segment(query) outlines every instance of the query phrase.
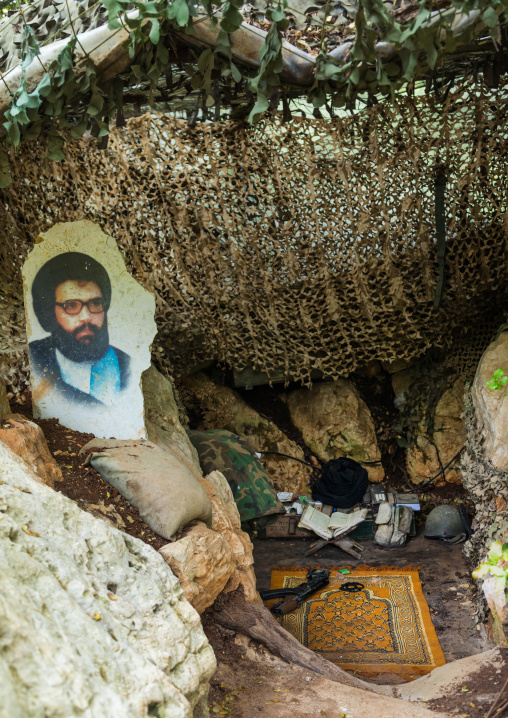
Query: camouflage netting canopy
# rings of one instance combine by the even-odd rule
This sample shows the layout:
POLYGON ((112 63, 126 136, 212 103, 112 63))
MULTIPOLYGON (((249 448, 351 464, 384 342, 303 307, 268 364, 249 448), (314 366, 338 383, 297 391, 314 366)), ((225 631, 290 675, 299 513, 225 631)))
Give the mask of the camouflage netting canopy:
POLYGON ((116 238, 134 275, 157 295, 158 357, 167 357, 176 372, 185 372, 202 361, 213 359, 238 369, 248 366, 308 381, 312 369, 332 378, 346 375, 373 359, 415 358, 431 347, 439 347, 464 362, 475 363, 491 336, 485 325, 503 301, 506 288, 507 191, 507 83, 491 89, 470 80, 454 89, 442 103, 432 96, 381 103, 363 112, 331 121, 295 119, 285 124, 277 114, 253 127, 230 122, 189 125, 164 115, 147 114, 112 132, 107 150, 100 150, 93 139, 65 143, 66 160, 58 164, 45 159, 42 145, 27 142, 13 160, 13 186, 1 191, 0 226, 0 316, 4 370, 15 393, 23 390, 26 378, 22 324, 21 264, 39 233, 58 222, 88 218, 116 238), (436 308, 439 267, 435 209, 436 189, 445 177, 445 277, 442 295, 436 308))

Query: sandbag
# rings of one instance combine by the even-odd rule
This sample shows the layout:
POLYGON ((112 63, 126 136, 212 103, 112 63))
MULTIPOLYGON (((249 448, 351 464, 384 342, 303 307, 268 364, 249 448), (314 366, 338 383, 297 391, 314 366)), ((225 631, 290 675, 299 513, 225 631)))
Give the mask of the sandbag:
POLYGON ((88 456, 86 460, 102 477, 105 481, 120 492, 139 512, 141 517, 152 530, 168 540, 173 540, 176 533, 193 520, 210 522, 212 510, 207 494, 191 471, 175 458, 149 441, 141 441, 93 439, 81 449, 80 454, 88 456))
POLYGON ((276 492, 272 486, 263 467, 244 441, 234 433, 224 430, 209 430, 207 431, 188 431, 188 435, 198 454, 202 471, 206 475, 218 470, 224 475, 232 491, 240 516, 242 523, 274 514, 285 513, 285 508, 277 498, 276 492))

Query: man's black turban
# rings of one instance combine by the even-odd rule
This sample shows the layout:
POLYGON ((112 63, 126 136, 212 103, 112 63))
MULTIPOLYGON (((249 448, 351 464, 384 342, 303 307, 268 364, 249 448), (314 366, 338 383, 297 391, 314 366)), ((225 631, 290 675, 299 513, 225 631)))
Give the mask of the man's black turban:
POLYGON ((32 284, 33 307, 38 320, 45 331, 52 333, 56 323, 55 308, 55 290, 59 285, 67 280, 93 282, 97 284, 101 290, 106 309, 109 307, 111 298, 111 284, 108 274, 102 265, 88 255, 76 252, 70 252, 57 255, 44 264, 38 272, 32 284))

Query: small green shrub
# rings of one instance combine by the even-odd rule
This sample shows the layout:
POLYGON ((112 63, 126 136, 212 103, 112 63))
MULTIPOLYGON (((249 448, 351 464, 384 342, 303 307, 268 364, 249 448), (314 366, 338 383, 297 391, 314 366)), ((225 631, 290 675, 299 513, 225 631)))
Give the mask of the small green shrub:
MULTIPOLYGON (((499 369, 494 372, 493 377, 488 381, 485 384, 489 389, 494 390, 499 390, 504 389, 508 381, 508 376, 504 374, 504 369, 499 369)), ((504 395, 508 394, 508 388, 504 391, 504 395)))

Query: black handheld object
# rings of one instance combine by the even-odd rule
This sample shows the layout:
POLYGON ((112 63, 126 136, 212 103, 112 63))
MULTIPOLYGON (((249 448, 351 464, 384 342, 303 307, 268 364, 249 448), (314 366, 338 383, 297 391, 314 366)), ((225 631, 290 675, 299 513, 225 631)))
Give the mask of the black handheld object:
POLYGON ((259 592, 263 601, 278 598, 283 598, 287 599, 274 605, 271 609, 272 613, 277 616, 282 616, 292 612, 298 608, 301 604, 317 591, 329 584, 330 571, 326 569, 310 569, 307 574, 307 581, 296 587, 270 590, 259 592))

